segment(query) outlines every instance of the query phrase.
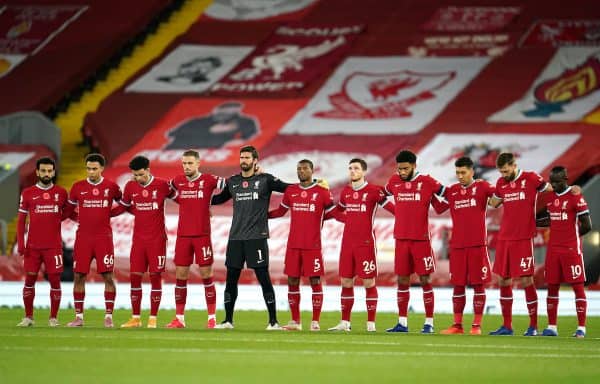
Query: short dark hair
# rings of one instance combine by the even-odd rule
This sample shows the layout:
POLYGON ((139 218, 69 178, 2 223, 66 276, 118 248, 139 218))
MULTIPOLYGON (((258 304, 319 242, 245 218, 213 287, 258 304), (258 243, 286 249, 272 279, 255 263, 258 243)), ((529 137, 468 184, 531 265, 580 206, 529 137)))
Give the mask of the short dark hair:
POLYGON ((188 156, 195 157, 197 159, 201 158, 200 157, 200 155, 198 151, 194 150, 185 150, 182 156, 188 156))
POLYGON ((515 160, 515 157, 513 153, 503 152, 498 155, 496 162, 496 166, 499 168, 503 167, 505 165, 510 165, 514 164, 515 160))
POLYGON ((134 171, 140 170, 143 169, 148 169, 150 164, 150 162, 148 158, 144 156, 138 155, 133 158, 129 163, 129 168, 134 171))
POLYGON ((567 172, 566 167, 560 165, 556 165, 558 166, 554 166, 551 170, 551 173, 565 173, 567 172))
POLYGON ((245 146, 240 149, 240 154, 244 152, 248 152, 252 154, 253 159, 258 159, 259 157, 259 155, 257 149, 253 146, 245 146))
POLYGON ((366 171, 367 169, 367 165, 366 161, 360 158, 354 158, 349 161, 349 164, 355 163, 359 163, 360 164, 363 171, 366 171))
POLYGON ((85 159, 85 163, 90 162, 97 162, 103 167, 105 166, 106 162, 104 156, 98 153, 91 153, 87 155, 85 159))
POLYGON ((472 169, 474 165, 474 164, 471 158, 464 156, 466 157, 461 157, 455 161, 455 167, 466 167, 472 169))
POLYGON ((48 157, 40 157, 36 162, 36 170, 39 170, 41 164, 52 165, 54 169, 56 169, 56 165, 54 160, 52 158, 48 157))
POLYGON ((415 164, 417 159, 416 155, 411 151, 407 150, 401 150, 396 157, 396 162, 399 163, 407 162, 411 164, 415 164))
POLYGON ((312 161, 307 159, 303 159, 299 161, 298 164, 308 164, 311 170, 314 170, 314 165, 312 161))

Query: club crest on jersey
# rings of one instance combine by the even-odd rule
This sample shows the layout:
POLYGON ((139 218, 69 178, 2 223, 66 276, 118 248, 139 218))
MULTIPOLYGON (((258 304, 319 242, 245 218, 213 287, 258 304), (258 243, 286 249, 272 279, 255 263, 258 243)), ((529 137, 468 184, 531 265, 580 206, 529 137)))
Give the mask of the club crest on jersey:
POLYGON ((302 191, 301 193, 301 197, 304 198, 306 198, 308 194, 307 193, 306 191, 302 191))
POLYGON ((204 188, 204 180, 201 180, 199 183, 199 188, 202 189, 204 188))
POLYGON ((436 73, 415 72, 406 70, 396 72, 384 73, 354 72, 343 81, 340 92, 328 96, 333 110, 315 112, 313 116, 323 118, 348 119, 363 119, 368 120, 410 117, 414 114, 408 108, 414 105, 437 97, 435 92, 443 88, 457 76, 455 71, 436 73))
POLYGON ((43 194, 43 199, 46 200, 50 199, 50 194, 46 192, 44 193, 43 194))
POLYGON ((475 196, 476 194, 477 187, 476 186, 472 188, 472 195, 475 196))
POLYGON ((155 199, 156 201, 157 197, 157 190, 153 190, 155 191, 152 191, 152 199, 155 199))
POLYGON ((142 196, 144 197, 148 197, 149 194, 147 190, 144 189, 142 192, 142 196))
POLYGON ((422 187, 423 182, 422 184, 422 182, 418 182, 417 185, 417 190, 420 191, 421 191, 422 187))
POLYGON ((314 201, 316 201, 317 197, 318 197, 318 193, 313 193, 312 196, 311 200, 314 201))
POLYGON ((242 185, 243 188, 247 188, 249 185, 250 184, 246 181, 244 181, 243 180, 242 185))
POLYGON ((522 180, 521 183, 521 189, 525 189, 526 188, 526 184, 527 180, 522 180))
POLYGON ((368 193, 363 193, 362 196, 362 201, 365 202, 367 201, 368 193))
POLYGON ((54 201, 57 202, 59 201, 59 195, 60 194, 56 193, 54 195, 54 201))
POLYGON ((562 210, 566 210, 567 209, 568 201, 564 201, 562 205, 562 210))
POLYGON ((258 180, 254 182, 254 189, 259 189, 260 181, 261 180, 258 180))
POLYGON ((573 101, 586 97, 600 88, 600 84, 597 80, 600 76, 600 61, 597 56, 589 56, 587 60, 580 65, 574 68, 565 70, 556 76, 548 79, 539 84, 535 89, 533 93, 535 100, 535 108, 522 113, 527 117, 547 117, 554 113, 564 113, 563 106, 573 101))
POLYGON ((104 190, 104 197, 108 197, 109 195, 109 189, 107 188, 105 189, 104 190))
POLYGON ((93 188, 92 193, 94 196, 98 196, 100 193, 99 189, 95 188, 93 188))

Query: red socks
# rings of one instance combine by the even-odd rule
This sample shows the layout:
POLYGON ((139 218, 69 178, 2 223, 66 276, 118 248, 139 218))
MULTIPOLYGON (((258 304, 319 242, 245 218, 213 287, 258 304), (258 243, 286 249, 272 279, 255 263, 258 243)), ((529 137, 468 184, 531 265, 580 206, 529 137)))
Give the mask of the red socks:
POLYGON ((537 292, 534 284, 524 287, 526 302, 530 319, 530 323, 529 326, 532 327, 537 328, 537 321, 538 299, 537 292))
POLYGON ((150 304, 150 316, 157 316, 162 296, 162 277, 160 273, 151 273, 150 276, 151 285, 150 304))
POLYGON ((342 320, 350 321, 351 313, 354 302, 354 292, 353 287, 348 288, 342 287, 341 296, 341 302, 342 320))
POLYGON ((312 319, 314 321, 319 321, 322 308, 323 298, 322 285, 323 284, 320 283, 311 285, 312 291, 312 306, 313 310, 312 319))
POLYGON ((178 279, 176 280, 175 291, 176 315, 184 315, 186 302, 187 298, 187 280, 178 279))
POLYGON ((473 325, 480 326, 482 321, 482 318, 486 302, 486 296, 485 289, 483 285, 474 285, 473 288, 474 289, 473 304, 474 316, 473 325))
POLYGON ((500 302, 503 319, 503 326, 508 329, 512 329, 512 307, 513 301, 512 290, 512 286, 500 286, 500 302))
POLYGON ((141 310, 142 288, 141 286, 142 282, 142 275, 138 274, 133 274, 133 272, 130 276, 130 283, 131 285, 130 296, 132 308, 132 314, 135 316, 140 316, 141 310))
POLYGON ((410 292, 408 284, 398 284, 397 295, 397 301, 399 316, 402 317, 407 317, 409 300, 410 298, 410 292))
POLYGON ((290 309, 291 315, 292 320, 296 322, 296 323, 300 323, 300 289, 299 285, 288 284, 288 301, 290 309))
POLYGON ((455 286, 453 290, 453 295, 452 300, 453 304, 454 324, 462 324, 463 320, 463 314, 466 303, 465 286, 455 286))
POLYGON ((35 283, 37 279, 37 274, 35 275, 26 274, 24 286, 22 296, 23 294, 23 299, 25 310, 25 316, 29 318, 33 318, 33 306, 35 294, 35 283))
POLYGON ((205 298, 207 306, 207 311, 208 315, 215 315, 216 311, 216 291, 214 283, 212 277, 208 277, 210 278, 203 279, 204 290, 205 294, 205 298))
POLYGON ((368 319, 366 320, 373 322, 375 321, 377 307, 378 299, 378 293, 377 288, 378 287, 374 286, 369 288, 365 288, 366 294, 366 304, 368 319))

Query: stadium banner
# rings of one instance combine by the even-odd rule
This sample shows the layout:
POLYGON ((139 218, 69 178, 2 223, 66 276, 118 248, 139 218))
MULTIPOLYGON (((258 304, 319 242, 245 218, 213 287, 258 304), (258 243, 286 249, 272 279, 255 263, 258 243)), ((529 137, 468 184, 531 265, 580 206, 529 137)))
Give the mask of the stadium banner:
POLYGON ((474 161, 475 178, 484 179, 494 184, 500 176, 496 168, 495 162, 498 155, 502 152, 510 152, 515 154, 519 168, 540 173, 570 149, 580 138, 579 134, 491 134, 466 133, 464 134, 438 134, 418 152, 418 169, 422 170, 446 185, 455 184, 456 180, 454 163, 459 157, 468 156, 474 161))
POLYGON ((182 44, 175 48, 158 63, 124 90, 127 92, 164 93, 201 93, 207 90, 241 61, 255 47, 247 46, 219 46, 182 44))
POLYGON ((443 56, 486 56, 495 57, 500 56, 513 47, 514 43, 514 39, 512 35, 505 33, 485 33, 481 34, 457 34, 436 35, 420 36, 416 37, 413 43, 407 49, 407 55, 414 57, 443 56))
POLYGON ((344 57, 355 39, 363 30, 363 25, 354 24, 326 25, 296 24, 290 24, 277 28, 272 35, 239 64, 225 77, 212 87, 213 94, 227 97, 259 94, 278 95, 295 95, 316 77, 328 72, 336 63, 344 57))
POLYGON ((576 46, 600 46, 600 20, 574 20, 539 20, 532 24, 519 43, 519 47, 536 46, 548 46, 553 47, 576 46))
POLYGON ((600 47, 563 47, 558 49, 554 56, 523 97, 504 109, 495 113, 488 118, 488 122, 570 122, 579 121, 600 104, 600 81, 600 47))
POLYGON ((263 100, 244 99, 242 102, 230 99, 218 99, 184 98, 172 108, 156 124, 137 144, 119 156, 114 162, 114 166, 126 166, 132 157, 140 154, 149 158, 154 166, 180 166, 181 153, 188 149, 195 149, 200 152, 203 163, 226 166, 239 164, 239 147, 243 145, 253 145, 260 151, 278 132, 279 128, 299 109, 306 103, 305 99, 273 100, 266 104, 263 100))
POLYGON ((419 59, 401 56, 387 57, 350 57, 341 65, 305 107, 300 111, 282 128, 282 133, 310 135, 335 134, 358 135, 408 134, 419 132, 437 116, 469 83, 486 66, 490 59, 486 57, 454 58, 425 58, 419 59))
POLYGON ((82 14, 89 7, 74 5, 8 5, 0 15, 0 53, 7 54, 20 54, 25 55, 34 54, 44 47, 59 33, 82 14))
POLYGON ((0 54, 0 78, 1 78, 7 75, 27 57, 26 55, 12 54, 0 54))
POLYGON ((284 21, 299 20, 305 15, 317 4, 319 0, 254 0, 250 1, 246 0, 214 0, 210 6, 204 12, 202 18, 223 21, 284 21))
POLYGON ((467 6, 465 7, 451 6, 439 8, 432 16, 421 28, 426 31, 447 32, 491 32, 500 30, 506 26, 516 16, 521 12, 521 8, 513 6, 495 7, 489 7, 467 6))

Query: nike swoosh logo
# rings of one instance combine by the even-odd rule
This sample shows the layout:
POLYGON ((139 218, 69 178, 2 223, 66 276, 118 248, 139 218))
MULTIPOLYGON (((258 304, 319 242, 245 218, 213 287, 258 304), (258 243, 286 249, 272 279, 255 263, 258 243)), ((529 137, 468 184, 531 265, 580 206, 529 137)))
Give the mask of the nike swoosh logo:
POLYGON ((87 191, 83 191, 82 193, 81 191, 81 195, 84 195, 88 193, 87 191))
POLYGON ((40 196, 35 196, 37 197, 33 197, 33 200, 36 200, 40 198, 40 196))
POLYGON ((131 197, 135 197, 139 195, 136 193, 131 195, 133 196, 131 197))

